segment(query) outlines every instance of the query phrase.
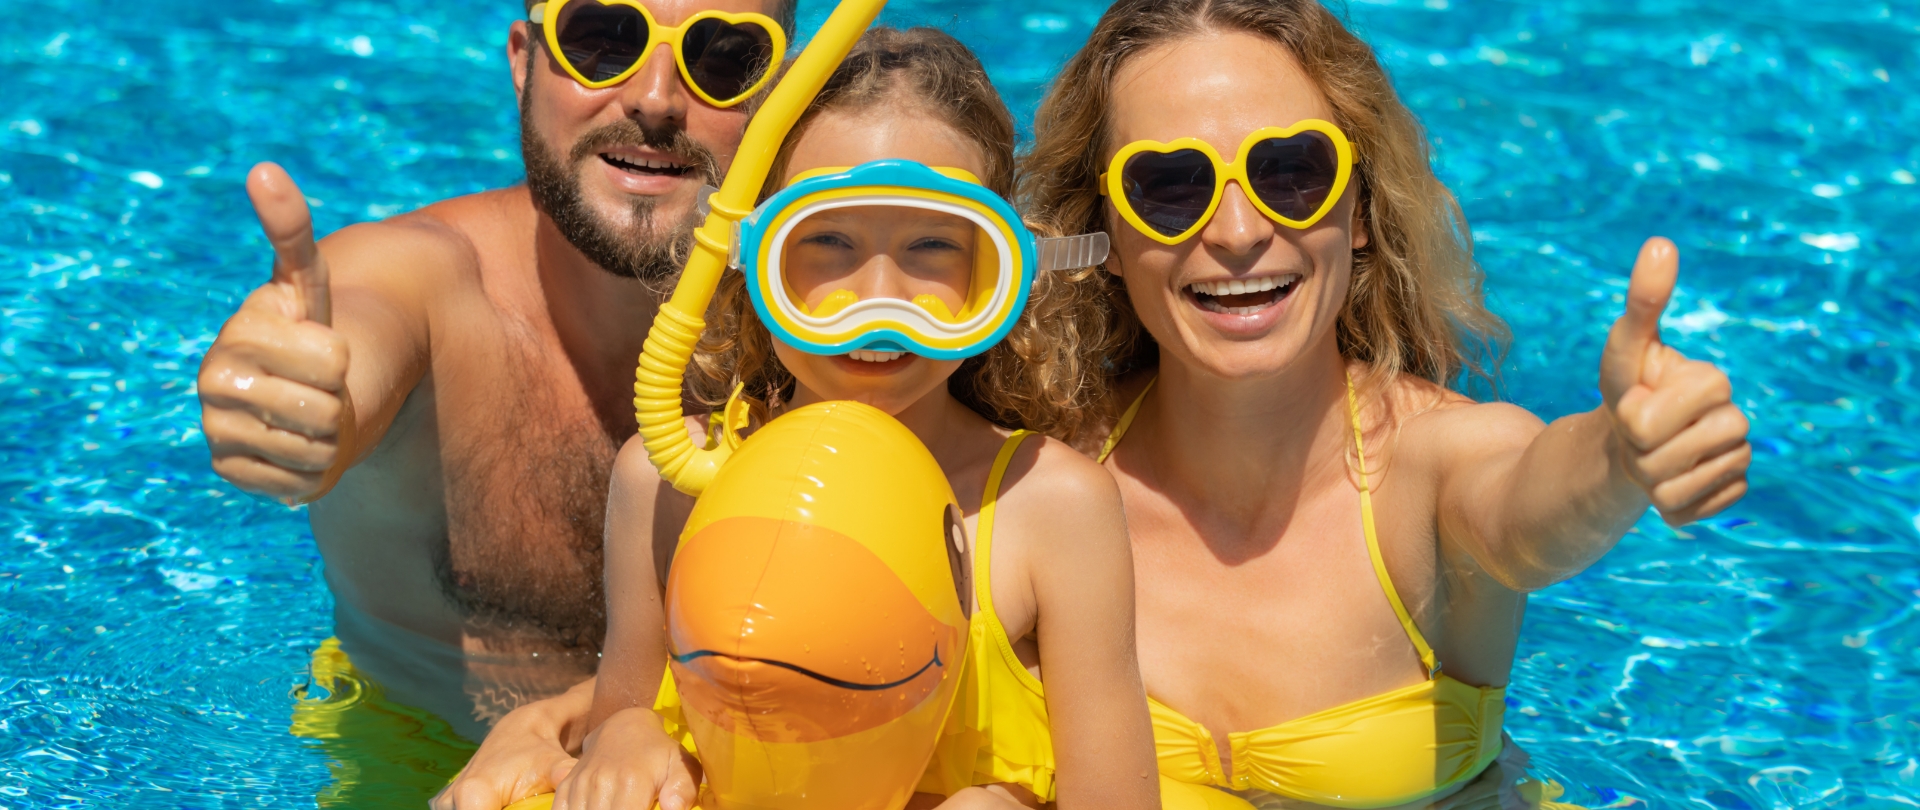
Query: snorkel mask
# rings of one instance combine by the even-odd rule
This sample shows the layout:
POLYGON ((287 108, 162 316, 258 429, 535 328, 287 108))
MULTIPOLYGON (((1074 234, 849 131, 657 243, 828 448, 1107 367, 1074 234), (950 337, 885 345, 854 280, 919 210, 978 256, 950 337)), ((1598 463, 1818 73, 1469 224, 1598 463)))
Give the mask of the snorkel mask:
POLYGON ((801 175, 740 222, 730 264, 749 274, 747 288, 757 315, 776 338, 806 353, 835 356, 856 351, 905 352, 942 361, 978 355, 1003 339, 1018 321, 1038 272, 1094 266, 1106 259, 1109 238, 1104 233, 1058 238, 1036 238, 1009 204, 964 170, 932 167, 905 160, 880 160, 852 168, 815 170, 801 175))

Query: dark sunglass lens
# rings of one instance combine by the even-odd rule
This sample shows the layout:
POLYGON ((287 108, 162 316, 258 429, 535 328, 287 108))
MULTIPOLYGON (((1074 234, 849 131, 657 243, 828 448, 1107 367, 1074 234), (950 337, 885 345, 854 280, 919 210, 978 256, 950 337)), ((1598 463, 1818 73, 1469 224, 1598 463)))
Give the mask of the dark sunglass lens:
POLYGON ((707 18, 697 22, 688 28, 682 43, 682 52, 690 77, 699 88, 716 101, 731 101, 739 97, 761 79, 777 57, 770 32, 762 26, 751 23, 731 24, 717 18, 707 18))
POLYGON ((1337 152, 1331 140, 1320 132, 1308 131, 1289 137, 1264 140, 1253 146, 1248 153, 1246 170, 1255 194, 1274 212, 1288 219, 1305 220, 1317 212, 1326 201, 1339 172, 1337 152))
POLYGON ((576 0, 563 7, 556 22, 557 38, 564 59, 581 75, 594 82, 606 81, 619 75, 644 57, 649 34, 646 20, 637 9, 629 6, 606 6, 595 0, 576 0))
POLYGON ((1215 188, 1215 169, 1213 161, 1199 150, 1186 149, 1169 153, 1143 152, 1129 158, 1122 171, 1123 192, 1135 215, 1164 236, 1174 236, 1186 231, 1202 218, 1211 204, 1215 188))

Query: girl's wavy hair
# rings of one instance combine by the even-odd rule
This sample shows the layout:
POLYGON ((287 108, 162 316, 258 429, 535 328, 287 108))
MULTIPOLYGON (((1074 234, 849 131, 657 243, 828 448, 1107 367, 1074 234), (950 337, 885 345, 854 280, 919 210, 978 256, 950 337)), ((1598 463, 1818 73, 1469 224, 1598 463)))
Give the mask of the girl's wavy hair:
MULTIPOLYGON (((1109 215, 1097 185, 1107 157, 1118 148, 1110 119, 1114 77, 1128 60, 1172 41, 1213 31, 1240 31, 1273 41, 1290 51, 1329 101, 1337 124, 1355 144, 1357 210, 1369 233, 1368 245, 1354 252, 1352 285, 1335 329, 1342 357, 1369 365, 1368 387, 1382 386, 1406 373, 1446 386, 1464 387, 1476 381, 1498 391, 1497 366, 1510 332, 1484 305, 1483 273, 1473 259, 1470 233, 1456 199, 1433 173, 1425 131, 1397 95, 1372 49, 1348 30, 1319 0, 1118 0, 1100 18, 1085 47, 1066 64, 1036 113, 1034 145, 1023 163, 1022 199, 1032 217, 1052 229, 1076 233, 1109 228, 1109 215)), ((1111 303, 1103 330, 1118 348, 1107 362, 1114 375, 1156 366, 1159 348, 1139 324, 1120 279, 1104 273, 1080 282, 1101 287, 1111 303)), ((1113 227, 1131 227, 1114 216, 1113 227)))
MULTIPOLYGON (((1008 337, 985 353, 965 361, 948 383, 950 392, 970 408, 1002 426, 1029 428, 1070 441, 1085 439, 1094 405, 1107 399, 1108 376, 1101 364, 1110 347, 1100 339, 1108 319, 1104 291, 1085 283, 1097 268, 1042 274, 1030 294, 1028 305, 1008 337)), ((981 180, 990 190, 1010 198, 1016 186, 1014 121, 976 56, 960 42, 938 29, 876 27, 865 34, 798 121, 775 158, 762 201, 781 188, 794 145, 823 111, 859 112, 881 108, 929 113, 981 149, 986 168, 981 180)), ((691 399, 712 409, 723 405, 736 384, 743 384, 760 417, 791 396, 794 379, 773 352, 772 338, 751 307, 743 273, 729 272, 723 277, 707 316, 707 327, 689 367, 688 384, 691 399)))

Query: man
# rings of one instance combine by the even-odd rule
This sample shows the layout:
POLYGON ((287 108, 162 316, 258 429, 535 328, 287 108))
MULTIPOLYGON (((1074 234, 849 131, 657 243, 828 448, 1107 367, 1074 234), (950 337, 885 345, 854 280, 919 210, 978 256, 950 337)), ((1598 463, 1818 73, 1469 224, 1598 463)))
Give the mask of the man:
MULTIPOLYGON (((315 245, 305 199, 280 167, 263 163, 248 176, 248 190, 276 254, 273 279, 248 296, 205 357, 198 383, 215 471, 239 487, 292 503, 311 502, 310 519, 336 602, 337 645, 323 649, 330 670, 356 671, 394 702, 427 709, 472 741, 517 704, 561 691, 594 672, 605 626, 601 580, 602 516, 615 452, 635 430, 630 398, 635 362, 658 305, 687 251, 698 189, 721 176, 743 134, 752 87, 730 96, 682 78, 728 76, 701 59, 694 36, 683 47, 672 27, 708 9, 767 14, 791 31, 791 0, 647 0, 648 22, 628 8, 595 4, 553 12, 566 51, 553 54, 544 25, 516 21, 507 43, 522 119, 526 185, 448 200, 391 220, 347 227, 315 245), (657 32, 652 48, 627 48, 625 78, 619 44, 635 30, 657 32)), ((763 41, 757 68, 771 70, 778 46, 763 41)), ((705 58, 739 58, 715 44, 705 58)))

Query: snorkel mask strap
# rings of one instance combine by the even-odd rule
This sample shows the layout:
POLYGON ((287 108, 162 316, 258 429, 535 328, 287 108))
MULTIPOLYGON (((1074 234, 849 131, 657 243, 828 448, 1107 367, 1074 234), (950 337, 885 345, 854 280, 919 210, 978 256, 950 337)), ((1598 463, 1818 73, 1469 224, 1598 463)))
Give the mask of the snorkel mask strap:
POLYGON ((737 443, 737 438, 723 436, 711 449, 696 447, 684 420, 682 393, 686 367, 704 327, 703 318, 727 264, 735 224, 751 212, 778 150, 791 128, 885 5, 885 0, 843 0, 750 121, 731 167, 718 192, 706 198, 710 207, 703 225, 695 231, 695 244, 671 298, 660 307, 644 346, 636 376, 634 404, 644 446, 661 475, 679 491, 696 497, 704 490, 737 443))
POLYGON ((1039 273, 1094 267, 1104 263, 1110 254, 1110 238, 1104 231, 1069 237, 1043 237, 1035 240, 1038 256, 1035 271, 1039 273))

